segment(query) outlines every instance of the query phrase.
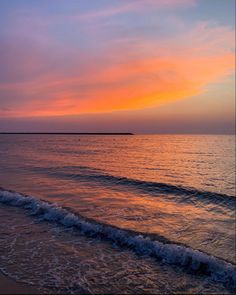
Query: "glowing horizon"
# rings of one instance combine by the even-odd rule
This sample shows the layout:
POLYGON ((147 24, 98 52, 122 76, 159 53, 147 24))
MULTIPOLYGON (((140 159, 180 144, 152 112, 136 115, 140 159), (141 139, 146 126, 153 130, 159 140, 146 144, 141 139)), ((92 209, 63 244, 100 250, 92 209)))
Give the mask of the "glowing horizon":
MULTIPOLYGON (((53 1, 49 5, 25 0, 20 2, 3 0, 1 4, 4 17, 1 21, 0 36, 1 65, 0 74, 0 117, 4 119, 58 117, 78 116, 86 114, 92 118, 93 114, 108 114, 112 112, 118 112, 122 121, 122 112, 127 111, 137 114, 139 110, 144 112, 146 117, 149 110, 157 110, 163 106, 182 105, 181 101, 194 101, 189 107, 190 112, 195 109, 200 100, 203 109, 208 106, 210 115, 216 120, 224 122, 225 114, 219 115, 219 99, 223 109, 233 107, 235 56, 234 52, 235 32, 232 15, 229 18, 229 13, 234 7, 233 1, 229 0, 227 6, 216 0, 214 6, 209 1, 195 0, 160 0, 94 1, 92 5, 83 1, 70 0, 70 5, 63 0, 53 1), (223 98, 218 99, 211 90, 212 85, 216 85, 223 98), (205 106, 201 101, 205 97, 205 106)), ((231 110, 230 118, 234 122, 234 114, 231 110)))

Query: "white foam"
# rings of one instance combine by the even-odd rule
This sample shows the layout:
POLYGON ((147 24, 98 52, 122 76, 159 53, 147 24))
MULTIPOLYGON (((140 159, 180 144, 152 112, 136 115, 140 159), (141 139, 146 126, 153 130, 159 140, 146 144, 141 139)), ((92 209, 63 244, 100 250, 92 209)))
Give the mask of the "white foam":
POLYGON ((52 221, 67 227, 74 227, 86 236, 104 238, 120 246, 123 246, 132 250, 139 254, 152 256, 168 264, 175 264, 194 271, 211 276, 213 280, 235 286, 236 280, 236 269, 234 265, 223 260, 202 252, 181 245, 171 244, 166 244, 159 241, 150 239, 148 236, 138 235, 132 235, 129 231, 118 229, 108 225, 96 224, 96 222, 90 222, 60 207, 56 204, 52 204, 41 200, 26 196, 17 193, 4 190, 0 190, 0 202, 8 205, 27 209, 32 215, 35 215, 46 221, 52 221))

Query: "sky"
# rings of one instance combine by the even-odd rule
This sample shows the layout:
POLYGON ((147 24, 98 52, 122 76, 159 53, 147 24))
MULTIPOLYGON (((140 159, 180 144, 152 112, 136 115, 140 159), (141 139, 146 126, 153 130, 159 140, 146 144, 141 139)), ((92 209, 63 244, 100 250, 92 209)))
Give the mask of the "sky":
POLYGON ((235 130, 235 0, 51 0, 0 0, 0 132, 123 132, 146 133, 201 133, 232 134, 235 130))

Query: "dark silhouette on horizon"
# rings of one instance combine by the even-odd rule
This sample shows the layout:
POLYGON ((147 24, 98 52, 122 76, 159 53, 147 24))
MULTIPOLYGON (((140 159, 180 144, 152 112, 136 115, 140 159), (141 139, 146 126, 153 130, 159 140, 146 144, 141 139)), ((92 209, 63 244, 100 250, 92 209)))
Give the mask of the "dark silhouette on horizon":
POLYGON ((133 133, 127 132, 0 132, 0 135, 6 134, 11 135, 11 134, 14 135, 134 135, 133 133))

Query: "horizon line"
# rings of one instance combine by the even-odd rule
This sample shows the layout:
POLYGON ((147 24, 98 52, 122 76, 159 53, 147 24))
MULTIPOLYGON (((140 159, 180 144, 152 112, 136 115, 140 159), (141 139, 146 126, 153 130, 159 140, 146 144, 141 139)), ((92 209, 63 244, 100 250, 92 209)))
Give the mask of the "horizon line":
POLYGON ((0 132, 0 135, 8 134, 17 135, 15 134, 24 135, 134 135, 133 133, 129 132, 0 132))

